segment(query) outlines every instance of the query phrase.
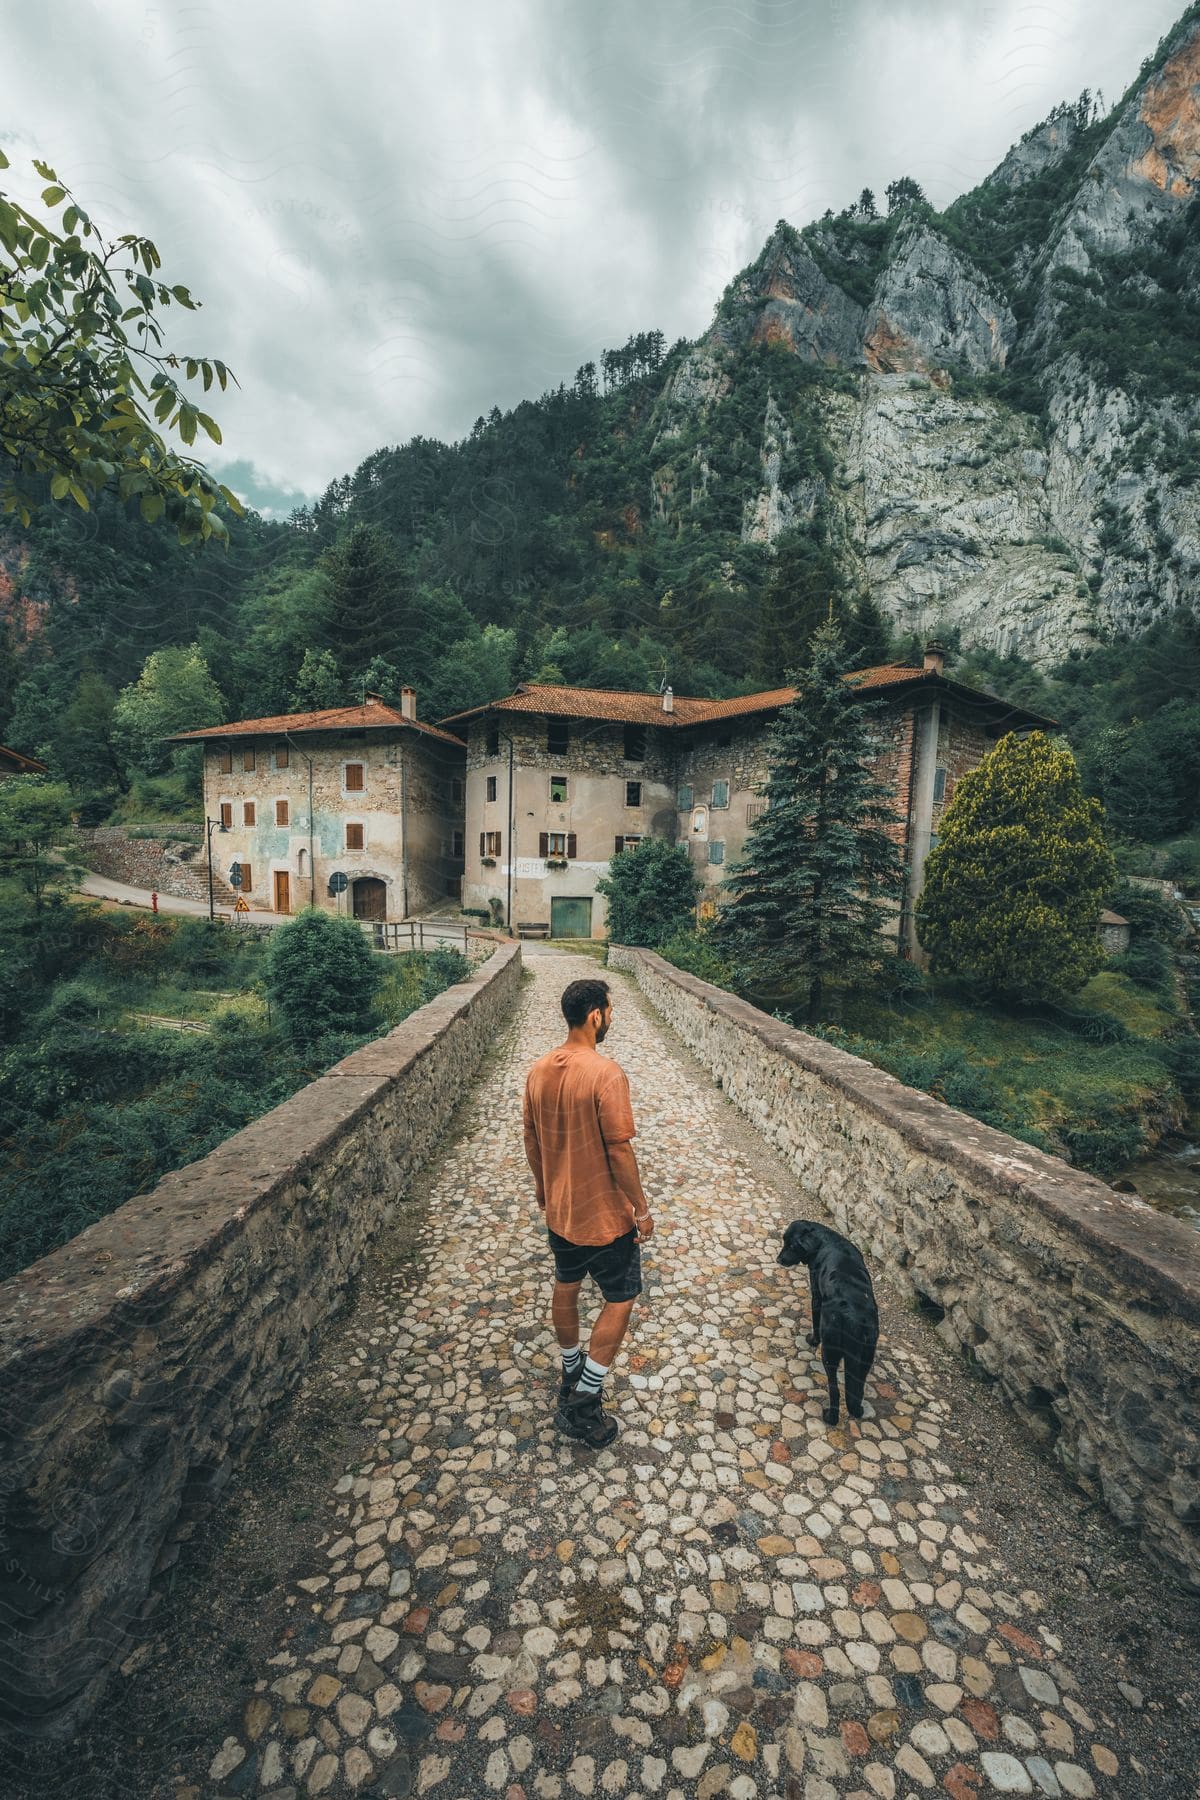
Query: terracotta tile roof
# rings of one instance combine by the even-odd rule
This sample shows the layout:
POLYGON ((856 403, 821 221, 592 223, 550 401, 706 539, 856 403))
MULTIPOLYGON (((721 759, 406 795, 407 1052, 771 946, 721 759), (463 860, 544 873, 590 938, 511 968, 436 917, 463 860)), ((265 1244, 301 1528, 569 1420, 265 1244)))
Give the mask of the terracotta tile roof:
MULTIPOLYGON (((670 727, 688 726, 781 708, 796 699, 797 689, 787 686, 728 699, 715 699, 674 695, 672 712, 664 712, 660 694, 593 688, 521 683, 512 695, 449 716, 443 724, 472 719, 490 711, 528 713, 670 727)), ((876 690, 930 682, 958 697, 969 697, 992 706, 1006 706, 998 696, 960 684, 940 674, 907 665, 885 664, 850 673, 845 678, 858 690, 876 690)), ((1007 709, 1016 721, 1043 726, 1055 724, 1023 708, 1010 705, 1007 709)))
POLYGON ((16 766, 18 771, 22 773, 42 774, 48 772, 47 765, 35 758, 0 744, 0 766, 10 762, 16 766))
POLYGON ((349 729, 375 729, 399 726, 411 728, 462 749, 463 741, 448 731, 402 715, 397 709, 370 695, 364 704, 346 707, 244 720, 172 734, 166 741, 175 742, 288 732, 337 732, 349 729))

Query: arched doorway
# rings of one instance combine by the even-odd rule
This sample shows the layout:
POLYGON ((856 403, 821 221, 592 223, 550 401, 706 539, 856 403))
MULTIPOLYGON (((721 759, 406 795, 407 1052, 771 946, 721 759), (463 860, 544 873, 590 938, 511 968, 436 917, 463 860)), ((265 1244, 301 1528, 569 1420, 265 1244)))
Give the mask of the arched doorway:
POLYGON ((358 877, 352 883, 352 898, 353 916, 358 919, 381 922, 386 920, 387 883, 382 879, 375 877, 358 877))

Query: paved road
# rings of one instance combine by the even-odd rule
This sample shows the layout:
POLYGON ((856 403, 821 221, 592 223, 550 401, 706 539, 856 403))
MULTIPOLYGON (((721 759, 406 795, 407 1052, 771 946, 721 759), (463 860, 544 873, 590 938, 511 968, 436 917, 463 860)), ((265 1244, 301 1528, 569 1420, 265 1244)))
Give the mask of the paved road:
POLYGON ((613 1401, 623 1433, 599 1456, 562 1443, 550 1426, 558 1359, 544 1313, 548 1271, 518 1129, 524 1069, 563 1033, 557 998, 581 961, 549 952, 532 957, 517 1012, 466 1113, 463 1130, 427 1170, 424 1284, 363 1321, 355 1385, 379 1401, 376 1451, 337 1479, 307 1574, 288 1597, 292 1620, 246 1698, 240 1726, 165 1795, 192 1800, 227 1794, 435 1796, 435 1800, 567 1800, 590 1795, 663 1800, 887 1800, 1000 1793, 1119 1797, 1141 1792, 1071 1664, 1086 1648, 1058 1640, 1027 1571, 988 1540, 972 1491, 955 1478, 947 1432, 965 1375, 921 1353, 920 1328, 881 1293, 884 1334, 861 1424, 823 1425, 821 1366, 803 1344, 803 1286, 774 1262, 781 1228, 800 1206, 782 1163, 730 1121, 730 1108, 624 976, 614 976, 613 1052, 630 1072, 643 1166, 660 1224, 613 1401))
MULTIPOLYGON (((88 871, 84 873, 78 890, 94 897, 147 909, 151 909, 151 890, 134 887, 88 871)), ((425 948, 443 941, 462 947, 463 925, 456 921, 424 918, 417 921, 425 948)), ((169 915, 208 916, 208 904, 160 892, 158 896, 158 912, 169 915)), ((255 907, 244 917, 247 924, 275 926, 285 923, 296 914, 280 914, 255 907)), ((226 903, 218 903, 215 909, 220 918, 234 918, 233 907, 226 903)))

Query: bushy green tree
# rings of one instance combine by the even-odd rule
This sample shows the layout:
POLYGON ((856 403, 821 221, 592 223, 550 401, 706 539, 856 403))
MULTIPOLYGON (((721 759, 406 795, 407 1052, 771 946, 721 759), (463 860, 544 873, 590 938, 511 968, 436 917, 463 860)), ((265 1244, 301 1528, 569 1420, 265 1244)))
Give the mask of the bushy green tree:
POLYGON ((0 780, 0 875, 16 880, 40 910, 50 889, 68 879, 68 869, 51 859, 51 852, 66 836, 70 823, 70 794, 65 784, 53 782, 45 776, 27 775, 0 780))
POLYGON ((687 850, 664 839, 650 837, 637 846, 612 858, 607 874, 599 879, 595 888, 608 902, 607 931, 611 943, 656 948, 693 924, 697 882, 687 850))
POLYGON ((272 934, 263 981, 273 1006, 277 1007, 294 1042, 307 1045, 333 1034, 352 1034, 369 1030, 382 968, 358 923, 310 908, 272 934))
POLYGON ((337 663, 330 651, 308 648, 305 652, 290 698, 290 710, 300 712, 324 711, 345 705, 345 689, 337 663))
POLYGON ((960 778, 925 869, 925 883, 917 904, 918 934, 935 970, 962 976, 987 993, 1022 1002, 1062 999, 1076 992, 1104 960, 1097 930, 1100 908, 1117 875, 1114 862, 1104 838, 1100 802, 1084 795, 1073 755, 1043 734, 1035 731, 1026 738, 1008 733, 975 769, 960 778))
POLYGON ((804 996, 811 1021, 819 1018, 828 982, 860 980, 889 953, 881 932, 901 884, 901 858, 887 830, 897 822, 890 791, 871 771, 876 748, 871 712, 844 680, 847 656, 835 626, 825 623, 813 635, 811 663, 786 677, 798 690, 797 699, 779 713, 767 736, 766 808, 750 828, 743 856, 722 885, 725 902, 711 928, 715 945, 733 963, 739 984, 753 995, 785 1004, 804 996))
MULTIPOLYGON (((160 649, 148 656, 137 681, 122 689, 113 708, 112 729, 128 769, 138 774, 151 775, 164 771, 173 761, 173 747, 164 741, 168 734, 219 723, 225 719, 224 702, 197 643, 160 649)), ((175 758, 188 753, 181 747, 175 747, 175 758)))
POLYGON ((330 556, 327 563, 331 586, 330 646, 344 681, 354 689, 353 699, 361 698, 362 677, 373 658, 379 657, 396 666, 403 664, 409 608, 409 589, 406 575, 392 539, 376 526, 358 523, 330 556))

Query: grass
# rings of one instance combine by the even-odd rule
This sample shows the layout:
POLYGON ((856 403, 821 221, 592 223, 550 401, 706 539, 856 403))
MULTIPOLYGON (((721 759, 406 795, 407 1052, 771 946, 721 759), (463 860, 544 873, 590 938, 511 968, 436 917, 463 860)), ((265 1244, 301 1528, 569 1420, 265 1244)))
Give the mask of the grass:
POLYGON ((1166 1039, 1180 1023, 1174 1011, 1125 976, 1107 969, 1094 977, 1069 1007, 1018 1011, 983 1005, 956 989, 927 981, 905 1004, 862 993, 841 995, 836 1024, 823 1025, 821 1034, 976 1118, 1106 1176, 1116 1172, 1145 1152, 1182 1115, 1182 1099, 1164 1058, 1166 1039))

